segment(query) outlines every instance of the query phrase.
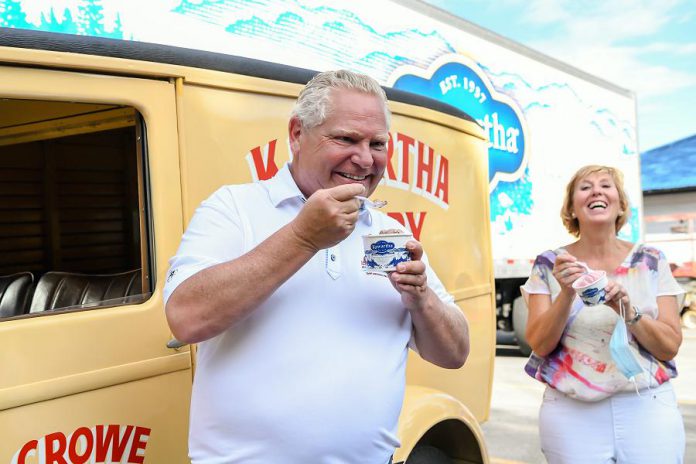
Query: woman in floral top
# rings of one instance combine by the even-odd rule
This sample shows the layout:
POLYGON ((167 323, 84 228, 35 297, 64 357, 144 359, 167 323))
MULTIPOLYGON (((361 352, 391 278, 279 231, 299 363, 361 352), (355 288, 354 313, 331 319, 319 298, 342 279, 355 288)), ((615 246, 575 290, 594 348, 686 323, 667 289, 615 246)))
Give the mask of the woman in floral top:
POLYGON ((674 360, 682 340, 679 313, 680 302, 684 293, 672 276, 664 255, 654 248, 619 240, 617 233, 627 220, 629 206, 620 171, 607 166, 587 166, 580 169, 568 184, 561 214, 564 225, 578 240, 561 248, 543 253, 537 257, 531 276, 522 288, 529 310, 526 338, 534 351, 525 369, 529 374, 547 385, 539 417, 542 450, 550 464, 647 463, 682 463, 685 445, 683 421, 669 380, 677 375, 674 360), (572 287, 573 282, 588 272, 586 268, 606 271, 608 281, 604 305, 586 306, 572 287), (642 373, 628 378, 612 355, 610 344, 613 332, 625 322, 629 339, 627 355, 636 360, 642 373))

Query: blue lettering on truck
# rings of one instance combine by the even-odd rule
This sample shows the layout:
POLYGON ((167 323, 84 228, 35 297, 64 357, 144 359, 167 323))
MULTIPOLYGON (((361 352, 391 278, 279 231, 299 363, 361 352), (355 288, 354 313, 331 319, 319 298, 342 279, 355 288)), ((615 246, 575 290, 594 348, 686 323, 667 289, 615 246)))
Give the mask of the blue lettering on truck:
POLYGON ((429 76, 408 73, 402 75, 394 80, 393 87, 442 101, 467 113, 475 119, 485 130, 490 141, 489 154, 489 183, 491 192, 499 181, 514 182, 522 177, 527 163, 526 137, 522 113, 510 98, 497 92, 481 69, 473 63, 463 63, 463 57, 454 54, 449 61, 440 61, 439 67, 429 76))

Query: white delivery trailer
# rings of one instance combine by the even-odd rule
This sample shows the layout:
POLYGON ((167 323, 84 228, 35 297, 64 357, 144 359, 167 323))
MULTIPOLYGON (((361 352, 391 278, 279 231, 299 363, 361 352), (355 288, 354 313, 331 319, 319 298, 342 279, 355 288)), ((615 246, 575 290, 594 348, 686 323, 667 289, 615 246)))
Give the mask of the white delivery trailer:
MULTIPOLYGON (((526 310, 518 289, 529 274, 535 255, 573 240, 561 225, 559 214, 565 184, 576 169, 587 164, 607 164, 624 171, 632 217, 619 236, 634 242, 642 238, 642 202, 636 129, 636 101, 633 93, 417 0, 354 0, 350 2, 323 0, 181 0, 158 2, 100 2, 92 0, 15 0, 0 13, 0 26, 83 34, 179 46, 231 54, 312 69, 348 68, 372 75, 385 85, 441 100, 474 116, 490 138, 489 157, 490 214, 496 286, 499 334, 515 335, 525 351, 526 310)), ((443 200, 422 188, 422 182, 443 182, 448 168, 435 153, 424 151, 422 146, 405 137, 394 140, 386 187, 408 189, 443 200)), ((418 235, 429 228, 427 215, 418 211, 392 213, 418 235)), ((450 181, 468 183, 466 176, 450 181)))

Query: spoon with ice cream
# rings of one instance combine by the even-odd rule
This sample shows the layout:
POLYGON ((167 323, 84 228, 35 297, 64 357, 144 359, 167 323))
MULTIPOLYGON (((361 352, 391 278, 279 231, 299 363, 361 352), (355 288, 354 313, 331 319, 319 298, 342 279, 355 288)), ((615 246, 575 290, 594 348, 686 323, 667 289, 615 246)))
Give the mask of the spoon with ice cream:
MULTIPOLYGON (((591 268, 584 262, 577 260, 574 262, 585 270, 582 275, 571 285, 580 295, 583 289, 599 282, 602 289, 606 286, 606 272, 601 270, 598 271, 591 268)), ((563 248, 556 250, 556 254, 568 253, 563 248)))
POLYGON ((357 196, 353 197, 361 201, 366 206, 373 208, 381 208, 387 205, 387 201, 383 200, 371 200, 366 197, 362 196, 357 196))
POLYGON ((606 272, 601 270, 592 270, 586 263, 579 261, 575 262, 586 270, 583 275, 574 281, 572 286, 580 298, 586 305, 591 306, 604 303, 606 296, 605 288, 608 283, 606 272))
POLYGON ((585 263, 581 261, 576 261, 576 265, 577 264, 584 268, 585 270, 584 274, 589 274, 596 271, 592 269, 585 263))
MULTIPOLYGON (((583 274, 590 274, 594 272, 596 272, 592 269, 584 262, 576 260, 577 261, 574 262, 586 270, 583 274)), ((563 248, 559 248, 554 251, 556 255, 561 254, 567 254, 568 252, 563 248)))

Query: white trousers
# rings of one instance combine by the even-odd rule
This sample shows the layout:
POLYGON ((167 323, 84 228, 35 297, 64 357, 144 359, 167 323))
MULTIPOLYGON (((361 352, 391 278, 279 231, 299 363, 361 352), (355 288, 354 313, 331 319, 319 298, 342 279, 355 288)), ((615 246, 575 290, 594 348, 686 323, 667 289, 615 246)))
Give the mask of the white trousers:
POLYGON ((542 450, 549 464, 683 464, 685 449, 685 434, 683 420, 677 406, 676 396, 670 383, 666 383, 651 390, 642 390, 639 397, 636 392, 619 393, 599 402, 585 402, 571 399, 548 386, 545 392, 539 416, 540 439, 542 450))

